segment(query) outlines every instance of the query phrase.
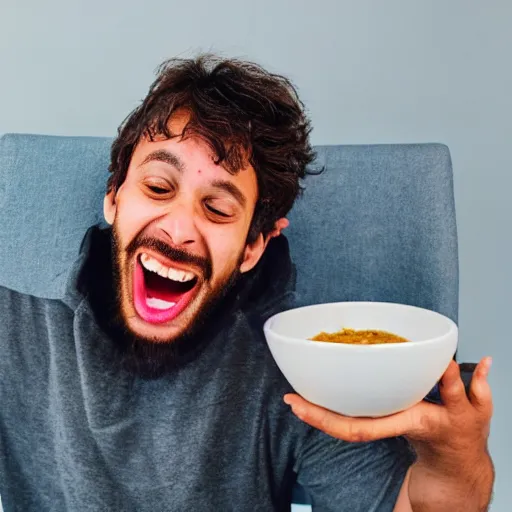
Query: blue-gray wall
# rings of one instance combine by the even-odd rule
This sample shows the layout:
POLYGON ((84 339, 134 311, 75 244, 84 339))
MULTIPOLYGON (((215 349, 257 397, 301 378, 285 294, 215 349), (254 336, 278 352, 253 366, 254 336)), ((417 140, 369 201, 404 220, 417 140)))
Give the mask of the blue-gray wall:
POLYGON ((508 367, 512 367, 512 273, 509 265, 512 251, 512 155, 512 2, 508 0, 454 0, 425 2, 420 0, 354 1, 205 0, 185 1, 82 0, 14 1, 0 0, 0 132, 12 131, 61 134, 112 135, 118 124, 145 94, 157 63, 170 56, 192 54, 197 50, 211 50, 254 59, 276 71, 287 74, 297 83, 314 121, 314 143, 444 142, 451 148, 455 172, 461 260, 461 358, 473 361, 488 353, 495 357, 491 380, 494 389, 496 410, 491 445, 498 473, 494 511, 512 511, 512 442, 506 437, 512 422, 512 383, 508 367))

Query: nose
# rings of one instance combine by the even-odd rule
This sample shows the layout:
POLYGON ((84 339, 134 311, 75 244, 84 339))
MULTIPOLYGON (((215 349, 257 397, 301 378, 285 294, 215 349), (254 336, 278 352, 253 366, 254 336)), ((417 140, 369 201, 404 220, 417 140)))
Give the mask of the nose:
POLYGON ((190 246, 198 241, 199 236, 195 222, 192 208, 188 208, 185 204, 181 203, 182 204, 175 204, 165 215, 161 220, 160 224, 160 228, 170 240, 173 246, 190 246))

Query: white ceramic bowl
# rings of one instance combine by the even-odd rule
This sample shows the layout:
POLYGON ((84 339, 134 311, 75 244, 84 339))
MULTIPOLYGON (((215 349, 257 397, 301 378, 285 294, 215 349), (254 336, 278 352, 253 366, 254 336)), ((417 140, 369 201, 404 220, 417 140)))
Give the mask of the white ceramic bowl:
POLYGON ((264 332, 271 352, 280 369, 296 392, 309 401, 344 415, 379 417, 402 411, 421 401, 434 386, 446 369, 456 350, 458 338, 458 328, 452 320, 440 314, 424 309, 400 304, 365 302, 341 302, 309 306, 282 312, 268 319, 264 326, 264 332), (411 340, 406 343, 367 345, 355 345, 312 341, 308 339, 322 331, 335 332, 343 328, 384 330, 411 340))

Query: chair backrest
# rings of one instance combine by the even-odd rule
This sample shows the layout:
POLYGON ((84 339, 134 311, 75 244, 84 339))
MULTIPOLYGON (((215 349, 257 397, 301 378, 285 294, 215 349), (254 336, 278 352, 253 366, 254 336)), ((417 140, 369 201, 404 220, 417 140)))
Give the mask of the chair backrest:
MULTIPOLYGON (((362 300, 399 302, 430 308, 457 320, 458 302, 458 274, 457 241, 451 163, 448 147, 438 144, 412 144, 405 145, 319 146, 316 168, 324 166, 324 173, 305 179, 305 191, 290 214, 291 225, 287 232, 294 260, 298 269, 298 290, 303 304, 344 300, 362 300)), ((111 139, 87 137, 61 137, 7 134, 0 141, 0 285, 33 295, 54 298, 61 297, 71 263, 75 260, 86 229, 102 220, 102 199, 105 189, 111 139)))

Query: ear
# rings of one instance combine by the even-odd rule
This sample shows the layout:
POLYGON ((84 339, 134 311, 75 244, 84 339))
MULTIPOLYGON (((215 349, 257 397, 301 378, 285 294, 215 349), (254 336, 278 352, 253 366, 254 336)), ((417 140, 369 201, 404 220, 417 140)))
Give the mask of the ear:
POLYGON ((272 231, 265 237, 260 233, 254 242, 246 246, 243 260, 240 267, 240 272, 243 273, 250 271, 256 266, 268 244, 271 239, 280 235, 282 230, 289 226, 289 222, 285 217, 277 220, 272 231))
POLYGON ((283 230, 289 226, 289 220, 285 218, 281 218, 276 221, 276 222, 274 226, 274 230, 267 235, 266 243, 267 245, 270 240, 270 239, 276 237, 280 235, 282 230, 283 230))
POLYGON ((116 191, 112 189, 112 190, 105 195, 103 209, 104 213, 104 217, 107 223, 111 225, 114 223, 117 208, 116 201, 116 191))
POLYGON ((260 233, 255 241, 251 244, 247 244, 244 251, 244 255, 243 260, 240 266, 240 272, 243 273, 247 272, 253 269, 256 265, 260 259, 265 249, 266 245, 263 235, 260 233))

